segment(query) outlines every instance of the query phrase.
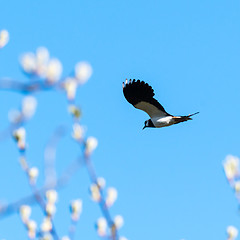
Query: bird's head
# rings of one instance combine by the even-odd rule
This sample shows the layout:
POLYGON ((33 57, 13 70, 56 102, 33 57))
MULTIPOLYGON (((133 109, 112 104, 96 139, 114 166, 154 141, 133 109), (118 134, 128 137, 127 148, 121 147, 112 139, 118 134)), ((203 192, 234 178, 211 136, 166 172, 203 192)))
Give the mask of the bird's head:
POLYGON ((143 129, 145 129, 147 127, 155 127, 151 119, 147 120, 144 122, 144 125, 143 129))

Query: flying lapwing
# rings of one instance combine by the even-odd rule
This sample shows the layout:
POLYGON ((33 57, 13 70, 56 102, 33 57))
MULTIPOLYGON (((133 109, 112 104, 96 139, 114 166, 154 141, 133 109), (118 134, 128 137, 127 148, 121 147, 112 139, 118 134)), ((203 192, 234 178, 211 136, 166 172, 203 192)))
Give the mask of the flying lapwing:
POLYGON ((182 122, 189 121, 187 120, 192 120, 191 116, 198 114, 199 112, 194 113, 187 116, 174 116, 166 112, 164 108, 153 96, 155 95, 153 88, 143 81, 133 79, 132 82, 130 78, 129 83, 126 78, 125 84, 123 81, 123 93, 127 101, 131 104, 136 108, 145 111, 150 117, 150 119, 145 121, 145 124, 143 128, 149 127, 158 128, 165 127, 182 122))

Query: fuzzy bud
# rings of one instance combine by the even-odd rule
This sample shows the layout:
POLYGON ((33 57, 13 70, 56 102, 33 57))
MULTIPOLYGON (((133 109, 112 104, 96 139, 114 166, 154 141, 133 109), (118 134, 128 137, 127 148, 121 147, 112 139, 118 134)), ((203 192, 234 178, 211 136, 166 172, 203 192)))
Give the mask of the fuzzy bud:
POLYGON ((8 43, 9 39, 9 32, 6 30, 1 30, 0 33, 0 48, 2 48, 8 43))
POLYGON ((48 217, 44 218, 44 219, 41 225, 41 231, 44 232, 48 232, 52 230, 52 223, 50 218, 48 217))
POLYGON ((98 144, 98 142, 96 138, 94 137, 89 137, 86 142, 86 152, 87 154, 91 154, 96 148, 98 144))
POLYGON ((118 194, 117 190, 115 188, 111 187, 112 188, 108 188, 107 192, 106 205, 109 207, 113 205, 117 198, 118 194))
POLYGON ((237 228, 236 228, 233 226, 228 226, 227 228, 228 240, 232 240, 236 239, 237 235, 238 237, 238 232, 237 228))
POLYGON ((28 171, 28 175, 31 183, 35 183, 37 179, 39 173, 38 168, 34 167, 30 168, 28 171))
POLYGON ((102 237, 105 236, 106 236, 107 226, 107 222, 105 218, 102 217, 98 219, 96 224, 98 235, 102 237))
POLYGON ((19 211, 20 215, 21 218, 24 223, 28 222, 29 218, 31 214, 31 207, 27 205, 23 205, 21 206, 19 211))
POLYGON ((123 226, 124 222, 124 220, 122 216, 121 215, 117 215, 116 217, 115 215, 114 222, 114 223, 117 229, 119 229, 123 226))
POLYGON ((84 130, 82 126, 80 124, 76 123, 73 125, 73 130, 72 137, 76 140, 78 141, 82 139, 83 138, 84 130))
POLYGON ((236 157, 231 155, 228 155, 225 160, 223 164, 225 173, 227 178, 229 179, 227 180, 231 180, 235 178, 239 173, 239 158, 236 157))
POLYGON ((91 197, 93 201, 98 202, 99 202, 101 198, 101 194, 100 193, 99 188, 96 184, 92 184, 90 187, 91 197))
POLYGON ((22 102, 22 113, 24 117, 28 119, 32 117, 34 114, 36 110, 37 105, 37 101, 35 97, 31 96, 28 96, 24 98, 22 102))
POLYGON ((66 77, 66 81, 65 79, 64 85, 63 85, 67 95, 68 100, 72 100, 75 99, 77 89, 78 85, 76 80, 77 79, 68 77, 67 79, 66 77))
POLYGON ((72 201, 70 206, 71 216, 72 220, 77 221, 79 218, 82 211, 82 201, 81 199, 77 199, 77 200, 72 201))
POLYGON ((58 195, 58 193, 54 190, 48 190, 46 193, 46 198, 48 202, 53 204, 57 201, 58 195))
POLYGON ((62 72, 62 65, 60 61, 58 59, 54 58, 55 59, 51 59, 48 64, 46 74, 47 81, 52 84, 56 82, 60 79, 62 72))
POLYGON ((83 84, 88 81, 89 77, 90 78, 92 74, 92 68, 90 64, 86 62, 80 62, 76 64, 75 69, 75 76, 78 82, 78 83, 83 84))
POLYGON ((69 112, 74 116, 72 117, 79 118, 81 116, 81 112, 79 108, 78 107, 74 105, 70 105, 68 108, 69 112))
POLYGON ((104 188, 106 184, 106 180, 102 177, 99 177, 97 180, 98 187, 99 186, 102 190, 104 188))

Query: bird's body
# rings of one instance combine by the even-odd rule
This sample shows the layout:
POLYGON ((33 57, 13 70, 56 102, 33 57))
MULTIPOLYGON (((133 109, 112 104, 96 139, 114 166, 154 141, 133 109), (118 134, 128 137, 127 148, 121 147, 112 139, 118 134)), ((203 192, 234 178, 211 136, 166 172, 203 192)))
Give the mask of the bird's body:
POLYGON ((125 97, 128 102, 132 104, 135 108, 145 111, 150 117, 150 119, 146 121, 145 120, 145 125, 143 129, 146 127, 150 127, 159 128, 173 125, 182 122, 190 120, 192 120, 191 116, 192 116, 199 113, 198 112, 187 116, 174 116, 166 112, 162 105, 154 98, 152 97, 155 95, 153 90, 151 86, 144 82, 139 80, 136 81, 135 78, 132 82, 130 78, 130 81, 128 82, 123 83, 123 92, 125 97))
POLYGON ((151 119, 153 123, 154 126, 158 128, 172 125, 174 124, 174 120, 172 116, 168 116, 164 117, 159 117, 161 118, 156 117, 151 119))

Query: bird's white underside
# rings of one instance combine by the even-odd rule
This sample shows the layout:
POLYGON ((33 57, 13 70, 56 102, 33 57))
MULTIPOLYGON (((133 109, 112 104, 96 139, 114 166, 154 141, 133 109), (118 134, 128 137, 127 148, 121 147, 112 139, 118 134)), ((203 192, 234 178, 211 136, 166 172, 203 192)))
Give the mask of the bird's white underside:
POLYGON ((167 112, 164 112, 159 109, 153 105, 147 102, 142 101, 133 106, 136 108, 144 111, 149 115, 151 119, 155 118, 159 118, 157 119, 168 116, 166 113, 167 112))
POLYGON ((172 116, 166 116, 164 117, 156 117, 151 119, 155 127, 158 128, 168 126, 173 125, 175 122, 172 116))

